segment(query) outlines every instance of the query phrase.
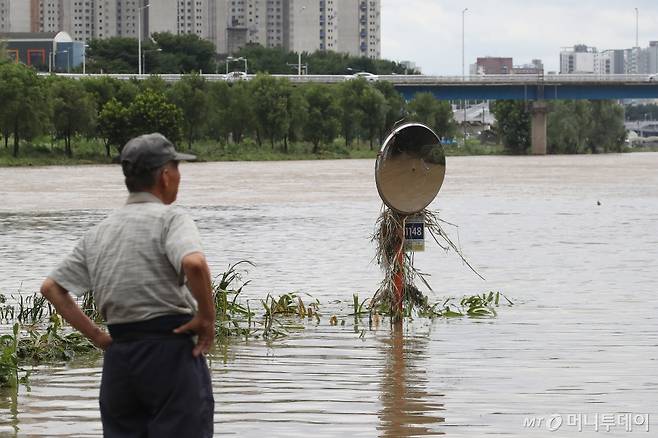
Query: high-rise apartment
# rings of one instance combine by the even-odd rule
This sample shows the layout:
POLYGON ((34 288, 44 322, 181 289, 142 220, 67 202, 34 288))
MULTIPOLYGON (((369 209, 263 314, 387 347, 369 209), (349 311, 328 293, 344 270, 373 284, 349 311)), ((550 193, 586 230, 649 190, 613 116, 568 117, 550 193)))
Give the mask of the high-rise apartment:
POLYGON ((0 0, 0 32, 29 32, 34 30, 32 20, 33 14, 34 2, 30 0, 0 0))
MULTIPOLYGON (((298 52, 322 50, 329 50, 347 53, 356 56, 379 58, 381 53, 381 34, 380 0, 219 0, 218 3, 226 2, 226 38, 218 40, 217 48, 221 52, 231 53, 248 43, 256 43, 268 47, 279 47, 298 52)), ((217 28, 222 28, 221 15, 218 14, 217 28)))
POLYGON ((232 53, 246 44, 253 43, 296 51, 330 50, 374 58, 380 57, 380 0, 0 0, 0 32, 50 32, 65 31, 78 41, 116 36, 136 37, 141 27, 142 39, 155 32, 190 33, 210 40, 216 45, 218 53, 232 53))
POLYGON ((146 26, 148 33, 163 32, 169 32, 177 34, 195 34, 203 38, 207 38, 210 36, 209 7, 209 3, 217 3, 211 0, 155 0, 151 2, 146 15, 148 22, 146 26))

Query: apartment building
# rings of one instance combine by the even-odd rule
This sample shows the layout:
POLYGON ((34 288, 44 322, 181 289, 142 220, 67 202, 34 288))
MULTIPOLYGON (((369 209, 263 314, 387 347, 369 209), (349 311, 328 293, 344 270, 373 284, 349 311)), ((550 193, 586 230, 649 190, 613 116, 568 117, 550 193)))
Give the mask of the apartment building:
POLYGON ((195 34, 202 38, 207 38, 210 36, 209 3, 217 3, 210 0, 155 0, 150 2, 150 5, 145 13, 145 30, 150 34, 157 32, 169 32, 177 34, 195 34))
POLYGON ((590 47, 581 44, 576 46, 562 48, 560 55, 560 74, 596 74, 601 73, 602 68, 602 58, 604 67, 605 65, 605 57, 601 57, 601 55, 595 47, 590 47))
POLYGON ((0 33, 17 32, 29 32, 33 30, 32 22, 34 3, 30 0, 0 0, 0 33))
POLYGON ((381 0, 0 0, 0 32, 67 32, 74 40, 85 42, 92 38, 123 37, 136 37, 141 29, 143 39, 154 32, 191 33, 210 40, 215 44, 219 53, 232 53, 250 42, 269 47, 281 47, 288 50, 301 51, 330 50, 379 59, 381 52, 381 0))
POLYGON ((323 26, 320 36, 320 43, 318 48, 322 50, 330 50, 349 54, 355 56, 363 56, 378 59, 381 55, 381 17, 380 13, 381 5, 380 0, 320 0, 321 17, 320 21, 323 26))
POLYGON ((560 73, 593 74, 658 74, 658 41, 651 41, 647 48, 636 47, 625 49, 611 49, 598 52, 595 48, 584 45, 577 45, 570 48, 563 48, 560 54, 560 73))

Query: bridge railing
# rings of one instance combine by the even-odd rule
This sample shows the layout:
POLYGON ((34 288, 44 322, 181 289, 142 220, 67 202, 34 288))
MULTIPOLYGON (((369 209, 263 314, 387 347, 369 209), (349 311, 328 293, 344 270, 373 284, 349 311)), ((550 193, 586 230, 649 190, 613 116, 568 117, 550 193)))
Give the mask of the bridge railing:
MULTIPOLYGON (((509 74, 501 75, 440 76, 422 75, 384 75, 374 76, 369 79, 389 82, 395 85, 429 85, 485 85, 489 84, 496 85, 510 84, 515 85, 531 85, 540 84, 557 85, 567 83, 588 83, 592 84, 611 83, 648 83, 658 85, 658 75, 642 74, 550 74, 543 75, 537 74, 509 74)), ((271 75, 274 77, 287 79, 293 83, 338 83, 354 78, 350 75, 271 75)), ((151 75, 123 74, 87 74, 57 73, 58 76, 78 79, 86 77, 109 77, 124 80, 136 79, 141 80, 147 79, 151 75)), ((223 74, 201 74, 207 81, 228 81, 235 80, 223 74)), ((175 82, 181 79, 182 74, 160 74, 156 75, 167 82, 175 82)), ((255 75, 245 75, 246 80, 253 79, 255 75)), ((49 73, 38 73, 42 75, 49 75, 49 73)))

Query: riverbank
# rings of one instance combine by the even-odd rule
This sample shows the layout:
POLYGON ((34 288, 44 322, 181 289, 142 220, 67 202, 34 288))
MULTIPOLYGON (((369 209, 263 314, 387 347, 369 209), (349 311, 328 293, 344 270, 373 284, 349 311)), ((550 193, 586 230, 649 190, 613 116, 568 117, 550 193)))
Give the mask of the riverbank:
MULTIPOLYGON (((343 143, 338 141, 331 145, 320 149, 317 153, 313 153, 313 145, 305 143, 291 143, 287 151, 264 144, 260 147, 256 144, 249 142, 238 144, 222 144, 211 142, 196 142, 188 149, 183 143, 177 148, 196 154, 199 162, 274 161, 323 160, 346 159, 375 159, 379 150, 379 144, 371 150, 368 144, 360 143, 348 148, 343 143)), ((7 148, 0 147, 0 167, 61 166, 67 166, 101 164, 110 164, 116 161, 117 151, 113 149, 109 158, 102 142, 91 140, 82 140, 73 147, 74 155, 70 158, 65 155, 63 144, 56 142, 51 144, 29 145, 22 145, 18 157, 13 157, 11 145, 7 148)), ((443 145, 447 156, 509 155, 501 144, 480 143, 476 140, 470 140, 464 145, 443 145)), ((658 152, 658 145, 645 145, 634 147, 625 147, 623 152, 658 152)))
MULTIPOLYGON (((320 149, 317 153, 313 153, 313 145, 306 143, 291 143, 286 152, 277 147, 273 149, 269 144, 263 144, 260 148, 256 143, 248 142, 237 144, 221 144, 213 142, 197 142, 189 149, 182 143, 177 148, 196 154, 200 162, 232 161, 278 161, 376 158, 380 146, 376 144, 372 150, 368 144, 359 143, 347 148, 341 140, 320 149)), ((100 164, 109 164, 116 160, 117 152, 114 148, 108 158, 103 142, 91 140, 81 140, 73 146, 73 156, 70 158, 65 155, 63 144, 58 142, 22 145, 17 158, 13 156, 11 144, 8 148, 0 147, 0 167, 35 166, 58 166, 100 164)), ((482 144, 475 141, 469 141, 466 146, 447 145, 445 148, 447 156, 481 155, 505 155, 503 145, 482 144)))

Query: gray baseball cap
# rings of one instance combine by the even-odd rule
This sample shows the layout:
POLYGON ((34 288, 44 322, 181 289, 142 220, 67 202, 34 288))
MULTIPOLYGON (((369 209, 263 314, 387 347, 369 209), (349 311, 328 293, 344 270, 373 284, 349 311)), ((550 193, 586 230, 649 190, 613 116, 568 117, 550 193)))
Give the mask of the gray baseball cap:
POLYGON ((193 155, 180 153, 176 151, 173 144, 165 137, 159 133, 152 133, 139 136, 132 139, 123 147, 120 157, 123 172, 125 176, 130 176, 153 170, 158 168, 170 161, 193 161, 198 158, 193 155))

